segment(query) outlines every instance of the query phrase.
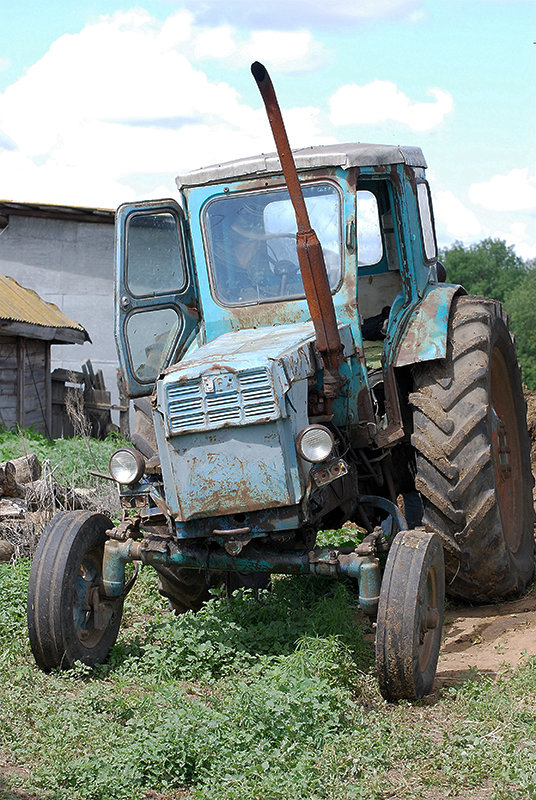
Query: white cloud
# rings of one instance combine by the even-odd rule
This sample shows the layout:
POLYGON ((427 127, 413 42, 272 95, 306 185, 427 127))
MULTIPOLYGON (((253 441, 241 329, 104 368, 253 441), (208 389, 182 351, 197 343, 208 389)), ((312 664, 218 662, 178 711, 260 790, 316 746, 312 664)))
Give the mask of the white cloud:
POLYGON ((182 6, 191 8, 199 19, 208 24, 214 25, 219 23, 240 20, 240 25, 244 27, 256 26, 289 30, 305 27, 340 28, 341 26, 354 25, 376 19, 393 19, 410 18, 423 7, 422 0, 332 0, 328 3, 323 0, 273 0, 269 3, 251 2, 251 0, 213 0, 181 0, 182 6))
MULTIPOLYGON (((195 50, 220 58, 250 59, 248 48, 270 48, 275 35, 272 31, 253 32, 247 41, 240 42, 232 28, 199 28, 188 11, 183 10, 161 23, 141 9, 105 16, 76 34, 59 37, 46 54, 0 95, 0 153, 1 195, 7 199, 104 206, 114 206, 126 199, 138 198, 137 185, 150 195, 168 174, 171 193, 174 175, 179 171, 275 148, 259 97, 255 109, 242 101, 236 89, 224 82, 210 79, 195 63, 195 50)), ((284 110, 290 138, 296 147, 330 139, 322 134, 319 109, 310 107, 284 110)), ((279 64, 290 66, 294 57, 284 53, 291 48, 304 60, 314 49, 314 41, 308 33, 276 34, 285 37, 279 64)))
POLYGON ((508 220, 502 220, 507 223, 503 228, 495 227, 493 237, 504 240, 509 246, 513 245, 517 255, 526 260, 532 259, 536 258, 536 222, 532 221, 527 224, 526 222, 511 222, 508 225, 508 220))
POLYGON ((331 120, 334 125, 375 125, 387 122, 396 122, 414 131, 423 132, 429 131, 441 125, 445 118, 454 108, 453 98, 449 92, 438 88, 430 88, 427 92, 433 99, 428 102, 417 102, 411 99, 391 81, 375 80, 366 85, 348 84, 339 88, 330 99, 331 120))
POLYGON ((223 60, 230 66, 241 69, 248 66, 256 59, 270 64, 271 69, 281 72, 292 71, 306 71, 319 66, 325 58, 324 48, 317 42, 309 31, 287 31, 271 30, 253 31, 246 37, 230 26, 224 25, 217 28, 202 28, 193 40, 192 53, 196 60, 223 60))
POLYGON ((450 244, 453 240, 468 241, 472 242, 486 237, 488 232, 475 213, 468 208, 449 190, 440 190, 433 193, 434 212, 438 242, 441 247, 450 244))
POLYGON ((536 209, 536 169, 530 174, 528 168, 515 168, 505 175, 496 175, 488 181, 471 185, 469 191, 472 202, 487 209, 497 211, 518 211, 536 209))
POLYGON ((219 27, 203 29, 196 37, 194 43, 194 53, 196 58, 201 60, 206 59, 227 59, 235 55, 237 50, 237 46, 235 38, 235 29, 227 25, 223 25, 219 27))
POLYGON ((253 32, 243 47, 241 58, 241 62, 249 64, 256 60, 269 63, 272 68, 280 72, 284 70, 307 70, 311 68, 317 68, 324 58, 323 48, 313 37, 309 31, 301 31, 285 32, 270 30, 253 32))

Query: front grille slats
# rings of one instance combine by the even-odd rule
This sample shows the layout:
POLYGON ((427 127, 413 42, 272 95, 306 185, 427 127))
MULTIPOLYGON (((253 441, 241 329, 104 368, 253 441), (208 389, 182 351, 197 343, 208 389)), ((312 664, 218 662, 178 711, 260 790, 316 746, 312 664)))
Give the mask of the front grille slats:
POLYGON ((264 369, 258 369, 236 375, 235 388, 223 392, 207 391, 202 378, 191 380, 181 384, 168 384, 166 388, 166 413, 170 436, 188 431, 220 428, 229 425, 251 424, 258 421, 273 420, 280 416, 279 408, 269 372, 264 369))

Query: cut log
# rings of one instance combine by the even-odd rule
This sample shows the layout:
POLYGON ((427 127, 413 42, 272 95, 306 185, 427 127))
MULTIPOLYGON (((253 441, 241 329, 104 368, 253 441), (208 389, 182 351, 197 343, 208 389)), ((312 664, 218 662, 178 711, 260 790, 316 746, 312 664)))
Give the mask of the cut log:
POLYGON ((21 498, 26 496, 26 486, 16 481, 16 469, 13 463, 8 461, 2 467, 0 464, 0 496, 15 498, 21 498))
POLYGON ((9 562, 12 558, 15 552, 15 548, 12 543, 4 539, 0 539, 0 562, 9 562))
POLYGON ((12 498, 8 499, 0 499, 0 520, 13 519, 21 519, 25 516, 26 510, 26 506, 23 500, 19 498, 12 498))
POLYGON ((15 478, 18 483, 22 484, 26 484, 38 479, 41 475, 41 465, 36 455, 32 453, 27 456, 19 457, 21 458, 12 459, 8 462, 4 462, 0 463, 0 469, 5 467, 7 463, 11 463, 15 468, 15 478))

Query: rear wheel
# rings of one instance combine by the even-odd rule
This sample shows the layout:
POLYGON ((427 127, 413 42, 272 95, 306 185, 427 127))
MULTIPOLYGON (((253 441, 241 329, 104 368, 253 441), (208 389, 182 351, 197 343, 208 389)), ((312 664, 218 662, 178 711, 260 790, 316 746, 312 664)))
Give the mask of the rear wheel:
POLYGON ((102 591, 102 565, 106 531, 112 527, 109 519, 103 515, 85 511, 62 511, 55 516, 44 531, 34 557, 29 582, 27 614, 30 644, 38 666, 46 671, 56 668, 72 668, 77 661, 92 666, 105 660, 117 637, 122 615, 123 599, 107 600, 102 591))
POLYGON ((210 572, 206 570, 179 568, 174 570, 160 566, 157 568, 158 574, 158 585, 160 594, 168 599, 171 610, 178 614, 189 610, 198 611, 201 607, 211 596, 210 589, 220 586, 225 582, 228 594, 239 588, 253 589, 256 594, 258 590, 268 588, 270 584, 270 574, 258 572, 248 574, 236 572, 210 572))
POLYGON ((534 517, 529 438, 526 425, 526 411, 516 354, 505 316, 498 302, 478 297, 460 297, 455 300, 452 307, 446 358, 430 364, 420 364, 414 371, 416 390, 409 398, 415 410, 412 443, 415 449, 417 471, 416 486, 423 500, 425 526, 439 534, 444 542, 448 594, 472 601, 488 601, 523 591, 531 580, 534 569, 534 517))
POLYGON ((379 685, 383 697, 391 702, 401 699, 418 699, 430 693, 433 687, 441 641, 445 585, 443 553, 439 537, 422 529, 399 532, 393 541, 388 556, 381 586, 376 628, 376 663, 379 685))
POLYGON ((210 573, 205 570, 180 568, 173 570, 167 567, 157 566, 159 593, 168 599, 170 608, 178 614, 189 610, 198 611, 204 602, 210 598, 210 590, 223 582, 223 576, 217 577, 216 573, 210 573))
POLYGON ((147 397, 138 398, 134 401, 135 417, 135 430, 131 437, 132 444, 148 459, 152 458, 157 452, 157 445, 152 416, 151 400, 147 397))

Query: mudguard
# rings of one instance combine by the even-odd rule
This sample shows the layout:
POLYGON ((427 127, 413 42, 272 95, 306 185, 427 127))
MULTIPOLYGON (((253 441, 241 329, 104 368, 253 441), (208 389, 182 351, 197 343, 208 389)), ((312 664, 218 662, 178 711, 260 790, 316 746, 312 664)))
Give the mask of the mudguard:
POLYGON ((396 367, 400 367, 424 361, 428 361, 445 357, 446 353, 449 316, 453 298, 458 294, 466 292, 461 285, 447 284, 431 284, 427 288, 423 298, 416 304, 405 318, 398 317, 399 333, 393 339, 392 351, 393 355, 391 363, 396 367))

